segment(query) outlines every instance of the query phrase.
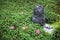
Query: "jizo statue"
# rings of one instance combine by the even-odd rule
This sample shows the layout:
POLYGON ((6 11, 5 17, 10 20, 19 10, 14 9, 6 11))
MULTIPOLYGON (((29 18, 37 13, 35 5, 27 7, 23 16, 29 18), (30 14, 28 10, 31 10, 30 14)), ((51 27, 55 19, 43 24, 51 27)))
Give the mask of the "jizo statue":
POLYGON ((33 13, 32 20, 34 23, 38 23, 42 25, 42 27, 45 23, 45 20, 44 9, 42 6, 38 5, 37 4, 33 10, 33 13))
POLYGON ((43 26, 44 31, 50 33, 51 33, 53 29, 51 25, 49 26, 46 22, 46 18, 44 12, 44 8, 40 5, 36 5, 33 10, 32 20, 34 23, 38 23, 42 25, 40 26, 43 26))

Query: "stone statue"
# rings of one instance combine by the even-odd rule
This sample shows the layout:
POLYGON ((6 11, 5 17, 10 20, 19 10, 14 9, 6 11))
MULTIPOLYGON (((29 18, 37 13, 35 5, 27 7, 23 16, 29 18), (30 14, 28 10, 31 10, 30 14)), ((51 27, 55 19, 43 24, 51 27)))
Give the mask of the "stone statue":
POLYGON ((32 20, 34 23, 38 23, 42 25, 40 26, 43 26, 44 31, 47 32, 51 33, 52 31, 52 26, 49 26, 46 22, 46 18, 44 13, 44 9, 43 6, 39 5, 36 5, 34 9, 33 10, 32 20))

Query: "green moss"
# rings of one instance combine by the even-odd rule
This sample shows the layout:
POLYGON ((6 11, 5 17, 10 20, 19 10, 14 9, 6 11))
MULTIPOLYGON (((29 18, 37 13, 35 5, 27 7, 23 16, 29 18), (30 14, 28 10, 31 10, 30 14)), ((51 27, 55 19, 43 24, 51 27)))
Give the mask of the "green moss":
POLYGON ((60 40, 60 24, 55 30, 53 33, 52 38, 52 40, 60 40))

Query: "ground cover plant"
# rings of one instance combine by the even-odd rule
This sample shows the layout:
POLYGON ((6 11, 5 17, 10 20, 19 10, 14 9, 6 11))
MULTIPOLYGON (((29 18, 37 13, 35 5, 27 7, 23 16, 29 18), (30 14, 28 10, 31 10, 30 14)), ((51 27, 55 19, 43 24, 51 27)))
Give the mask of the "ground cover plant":
POLYGON ((60 40, 60 24, 55 30, 52 36, 52 40, 60 40))
MULTIPOLYGON (((52 40, 52 38, 50 34, 44 32, 41 25, 40 24, 36 24, 31 21, 30 19, 32 15, 32 11, 35 5, 37 4, 41 4, 44 8, 45 11, 44 12, 46 16, 47 21, 48 23, 52 23, 52 24, 60 20, 60 15, 54 11, 57 1, 55 0, 46 0, 48 1, 44 0, 0 0, 0 40, 52 40), (41 32, 38 34, 36 34, 36 31, 37 29, 41 32)), ((53 40, 54 40, 54 39, 53 38, 53 40)))

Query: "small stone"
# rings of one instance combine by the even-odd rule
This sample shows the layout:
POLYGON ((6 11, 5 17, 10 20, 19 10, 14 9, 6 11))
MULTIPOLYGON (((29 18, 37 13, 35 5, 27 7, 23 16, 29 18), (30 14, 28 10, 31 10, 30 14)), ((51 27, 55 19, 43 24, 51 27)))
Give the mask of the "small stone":
POLYGON ((25 13, 23 12, 22 10, 21 14, 25 13))
POLYGON ((15 26, 10 26, 10 29, 13 30, 15 29, 15 26))
POLYGON ((50 34, 53 32, 53 26, 52 25, 48 26, 50 25, 45 25, 43 28, 44 31, 50 34))
POLYGON ((23 10, 19 11, 22 13, 20 14, 24 14, 24 11, 23 10))
POLYGON ((40 34, 40 32, 38 28, 36 31, 36 34, 40 34))
POLYGON ((22 29, 25 30, 28 28, 25 26, 23 26, 22 29))

